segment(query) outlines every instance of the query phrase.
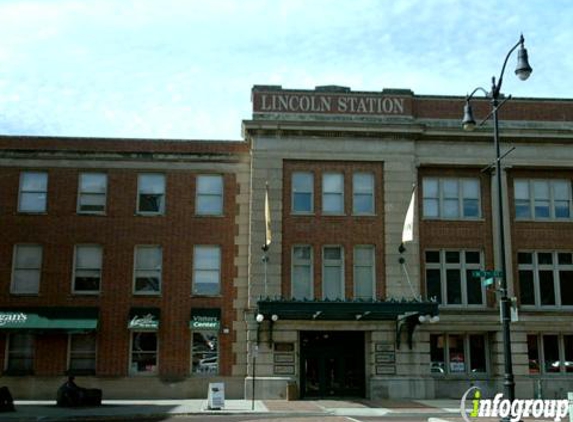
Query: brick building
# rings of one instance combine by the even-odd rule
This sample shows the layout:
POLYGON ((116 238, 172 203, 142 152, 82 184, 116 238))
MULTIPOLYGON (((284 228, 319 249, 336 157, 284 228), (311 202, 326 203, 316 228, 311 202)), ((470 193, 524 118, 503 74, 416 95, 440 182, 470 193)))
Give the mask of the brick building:
MULTIPOLYGON (((245 137, 252 147, 251 233, 251 300, 258 303, 249 326, 249 338, 257 345, 256 373, 264 378, 256 395, 280 397, 289 383, 297 386, 302 397, 366 396, 373 398, 458 398, 473 384, 490 391, 503 391, 503 344, 496 286, 473 272, 500 269, 496 192, 491 164, 495 156, 491 125, 472 133, 462 132, 463 98, 415 95, 410 91, 354 92, 345 87, 330 86, 307 90, 289 90, 276 86, 255 86, 252 94, 253 118, 243 123, 245 137), (263 199, 267 180, 273 233, 268 257, 266 287, 259 249, 264 236, 263 199), (416 202, 413 240, 400 252, 402 230, 414 183, 416 202), (440 306, 431 307, 434 298, 440 306)), ((510 295, 516 297, 520 320, 511 324, 513 365, 518 397, 530 398, 541 392, 546 397, 562 396, 573 387, 573 231, 572 208, 573 104, 570 100, 513 98, 500 110, 502 153, 515 147, 503 160, 507 273, 510 295)), ((475 115, 485 117, 490 110, 487 100, 474 101, 475 115)))
POLYGON ((225 380, 229 396, 241 396, 244 372, 237 357, 241 352, 237 345, 244 329, 235 322, 242 319, 247 287, 246 232, 248 226, 249 156, 245 142, 210 142, 12 137, 1 137, 0 142, 1 240, 0 245, 0 359, 4 363, 1 384, 9 384, 16 397, 53 398, 66 373, 80 375, 79 384, 103 388, 106 397, 201 397, 207 390, 207 382, 215 378, 225 380), (142 376, 145 380, 145 389, 141 388, 142 376))
MULTIPOLYGON (((254 373, 256 398, 315 397, 425 398, 458 397, 471 385, 502 392, 503 350, 497 291, 474 271, 500 269, 495 175, 490 166, 494 156, 490 126, 471 133, 461 131, 463 97, 417 96, 410 91, 355 92, 335 85, 311 90, 288 90, 273 86, 255 86, 252 93, 253 117, 243 122, 244 141, 220 142, 69 138, 0 137, 0 353, 3 359, 2 380, 20 397, 51 398, 67 372, 79 374, 82 385, 103 388, 105 398, 166 398, 205 397, 208 382, 224 380, 227 397, 252 397, 254 373), (404 219, 415 186, 414 240, 399 250, 404 219), (268 193, 272 242, 265 253, 265 199, 268 193), (138 388, 143 378, 147 389, 138 388)), ((515 147, 503 160, 507 279, 520 316, 512 325, 512 349, 517 396, 529 398, 540 392, 546 397, 562 396, 573 385, 573 229, 572 208, 573 104, 570 100, 513 98, 500 110, 502 151, 515 147)), ((488 115, 487 101, 474 101, 476 116, 488 115)))

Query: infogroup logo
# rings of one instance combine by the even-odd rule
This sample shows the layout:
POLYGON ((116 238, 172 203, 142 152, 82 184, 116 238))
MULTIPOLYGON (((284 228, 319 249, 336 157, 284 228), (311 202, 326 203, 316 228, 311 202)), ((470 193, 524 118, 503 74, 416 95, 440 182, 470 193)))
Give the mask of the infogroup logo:
POLYGON ((516 422, 528 417, 539 418, 552 418, 555 422, 559 422, 568 414, 568 400, 550 400, 532 399, 528 400, 516 399, 512 401, 508 399, 503 399, 503 394, 499 393, 494 396, 493 400, 489 399, 483 399, 481 391, 478 387, 471 387, 466 391, 462 397, 460 407, 461 415, 465 422, 475 422, 475 418, 488 417, 510 418, 511 422, 516 422))

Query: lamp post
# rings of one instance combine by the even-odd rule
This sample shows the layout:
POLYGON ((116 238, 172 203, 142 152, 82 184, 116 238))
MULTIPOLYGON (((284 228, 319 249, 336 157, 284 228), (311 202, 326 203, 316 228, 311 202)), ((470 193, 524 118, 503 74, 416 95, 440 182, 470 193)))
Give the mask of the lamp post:
POLYGON ((494 145, 496 157, 495 166, 498 200, 498 218, 500 257, 502 267, 499 286, 503 341, 504 369, 504 397, 512 402, 515 398, 515 385, 513 373, 511 352, 510 309, 511 304, 508 296, 507 273, 505 251, 504 217, 502 187, 501 166, 501 160, 499 138, 498 109, 511 97, 509 96, 500 103, 499 99, 505 68, 510 55, 519 47, 518 56, 518 61, 515 73, 521 80, 525 80, 530 76, 532 69, 529 64, 527 52, 524 46, 524 39, 522 34, 519 40, 509 51, 506 56, 498 79, 492 78, 491 93, 478 86, 466 99, 462 124, 463 130, 473 130, 476 126, 470 102, 476 92, 481 91, 491 100, 491 112, 480 124, 486 121, 489 117, 493 117, 493 127, 494 145))

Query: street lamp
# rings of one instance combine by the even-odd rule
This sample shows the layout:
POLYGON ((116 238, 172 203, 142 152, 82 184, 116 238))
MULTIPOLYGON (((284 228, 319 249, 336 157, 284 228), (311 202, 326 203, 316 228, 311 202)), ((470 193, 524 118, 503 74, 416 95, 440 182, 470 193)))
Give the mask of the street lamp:
POLYGON ((492 85, 490 93, 480 87, 476 88, 466 99, 462 124, 463 130, 473 130, 476 126, 470 101, 476 92, 481 91, 490 99, 492 110, 482 123, 491 116, 493 120, 494 130, 494 145, 496 156, 495 166, 498 196, 498 219, 500 256, 502 268, 500 279, 500 304, 502 324, 504 364, 504 397, 512 402, 515 398, 515 385, 512 365, 510 327, 511 320, 510 315, 511 300, 508 296, 505 250, 504 218, 501 171, 501 159, 499 141, 498 110, 511 96, 507 97, 500 104, 499 100, 505 67, 510 56, 519 46, 518 61, 515 73, 521 80, 527 80, 533 70, 528 62, 528 56, 525 48, 523 35, 521 35, 519 41, 510 49, 505 58, 498 80, 492 77, 492 85))

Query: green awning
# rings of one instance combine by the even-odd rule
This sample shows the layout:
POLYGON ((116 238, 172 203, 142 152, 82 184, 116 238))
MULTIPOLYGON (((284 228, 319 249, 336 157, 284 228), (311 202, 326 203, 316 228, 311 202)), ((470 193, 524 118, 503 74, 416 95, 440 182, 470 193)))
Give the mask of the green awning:
POLYGON ((132 308, 129 314, 128 329, 137 330, 157 330, 159 327, 160 309, 156 308, 132 308))
POLYGON ((4 329, 13 330, 66 330, 73 331, 96 330, 98 323, 98 308, 58 307, 47 307, 45 308, 26 308, 0 309, 0 330, 4 329))
POLYGON ((194 308, 191 310, 190 329, 197 331, 206 331, 219 330, 220 326, 221 312, 219 308, 194 308))

